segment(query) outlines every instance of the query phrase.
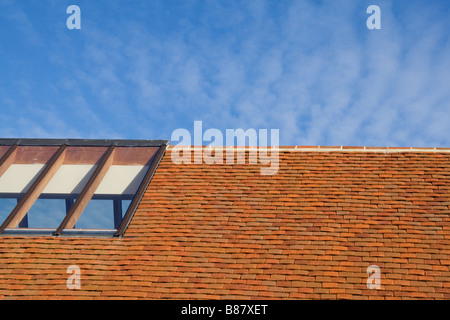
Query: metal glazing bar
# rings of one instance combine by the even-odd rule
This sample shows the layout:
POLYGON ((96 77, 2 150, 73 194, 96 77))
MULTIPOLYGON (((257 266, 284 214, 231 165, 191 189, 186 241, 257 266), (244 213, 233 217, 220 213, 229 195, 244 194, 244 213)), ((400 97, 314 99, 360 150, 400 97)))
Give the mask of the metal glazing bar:
POLYGON ((0 161, 0 177, 3 175, 14 161, 15 160, 15 156, 17 152, 17 144, 13 144, 8 150, 1 158, 0 161))

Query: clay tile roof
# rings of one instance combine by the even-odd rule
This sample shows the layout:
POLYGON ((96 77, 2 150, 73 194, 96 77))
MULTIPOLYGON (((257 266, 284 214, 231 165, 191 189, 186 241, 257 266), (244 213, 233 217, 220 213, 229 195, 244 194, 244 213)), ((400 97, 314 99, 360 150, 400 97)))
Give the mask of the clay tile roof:
POLYGON ((206 299, 406 299, 450 299, 450 149, 311 147, 304 148, 292 146, 279 148, 279 171, 273 175, 260 175, 260 164, 175 164, 171 159, 172 147, 167 150, 123 238, 1 236, 0 241, 0 298, 61 298, 206 299), (71 291, 66 284, 68 278, 67 267, 75 264, 81 269, 81 289, 71 291), (368 266, 378 266, 380 273, 380 289, 368 289, 368 266))

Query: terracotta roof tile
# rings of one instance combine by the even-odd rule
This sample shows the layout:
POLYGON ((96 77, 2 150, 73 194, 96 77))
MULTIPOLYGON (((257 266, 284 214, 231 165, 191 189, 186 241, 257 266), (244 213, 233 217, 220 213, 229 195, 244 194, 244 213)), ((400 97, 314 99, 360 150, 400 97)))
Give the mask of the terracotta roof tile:
POLYGON ((168 299, 400 299, 409 298, 450 299, 450 149, 335 147, 280 147, 279 173, 271 176, 260 175, 260 164, 221 165, 195 164, 173 164, 169 149, 160 164, 123 238, 94 238, 1 236, 0 241, 0 298, 17 298, 168 299), (66 287, 67 269, 71 264, 81 267, 81 290, 71 290, 66 287), (378 265, 381 273, 381 289, 368 289, 366 270, 371 265, 378 265))

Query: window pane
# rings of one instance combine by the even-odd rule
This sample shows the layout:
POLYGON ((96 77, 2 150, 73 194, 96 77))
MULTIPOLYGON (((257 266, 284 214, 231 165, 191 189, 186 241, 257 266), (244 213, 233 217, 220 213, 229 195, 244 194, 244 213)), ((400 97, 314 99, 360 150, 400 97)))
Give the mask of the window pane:
POLYGON ((28 228, 57 228, 60 224, 64 218, 66 213, 66 204, 64 199, 38 199, 31 208, 27 215, 28 215, 28 228))
POLYGON ((92 199, 88 204, 85 209, 76 223, 75 228, 98 229, 114 229, 113 200, 96 199, 92 199))
POLYGON ((122 213, 122 217, 124 216, 128 209, 130 205, 132 200, 122 200, 122 209, 123 209, 122 213))
POLYGON ((0 225, 6 219, 17 204, 17 199, 5 198, 0 198, 0 225))

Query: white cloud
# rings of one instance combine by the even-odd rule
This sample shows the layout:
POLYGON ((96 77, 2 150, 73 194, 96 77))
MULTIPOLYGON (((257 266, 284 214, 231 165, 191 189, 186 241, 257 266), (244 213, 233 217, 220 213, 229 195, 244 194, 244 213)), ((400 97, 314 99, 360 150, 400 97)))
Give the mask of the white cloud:
MULTIPOLYGON (((84 124, 62 121, 74 130, 88 136, 101 134, 154 138, 170 137, 172 130, 181 127, 191 129, 194 120, 203 120, 205 126, 220 128, 279 128, 281 144, 389 145, 449 144, 448 132, 449 96, 450 41, 448 37, 448 20, 440 11, 421 4, 402 4, 380 1, 382 12, 382 29, 370 31, 365 26, 365 5, 352 1, 326 1, 319 3, 307 1, 272 2, 268 1, 230 2, 205 1, 185 4, 179 17, 170 15, 162 2, 159 6, 161 18, 146 25, 124 14, 116 28, 112 22, 115 17, 102 16, 108 28, 92 20, 75 53, 64 31, 53 41, 62 41, 64 49, 59 49, 56 42, 50 44, 53 63, 74 71, 53 85, 61 101, 68 102, 67 111, 77 119, 85 118, 84 124), (162 18, 170 18, 171 25, 166 25, 162 18)), ((30 100, 37 84, 31 83, 30 100)), ((11 96, 1 95, 3 100, 11 101, 11 96)), ((121 9, 115 5, 112 11, 121 9)))

